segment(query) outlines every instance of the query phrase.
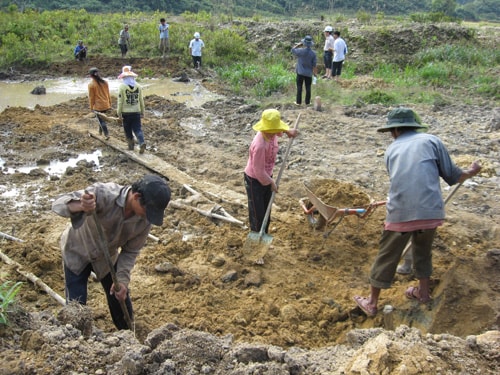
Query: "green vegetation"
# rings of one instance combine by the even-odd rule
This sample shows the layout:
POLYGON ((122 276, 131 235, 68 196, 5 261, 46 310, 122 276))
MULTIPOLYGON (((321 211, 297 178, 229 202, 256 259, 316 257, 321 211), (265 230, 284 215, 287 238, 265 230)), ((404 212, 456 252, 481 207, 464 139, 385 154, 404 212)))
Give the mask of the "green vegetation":
POLYGON ((235 16, 242 17, 251 17, 270 16, 274 15, 291 17, 316 16, 330 14, 334 12, 350 14, 352 15, 359 11, 375 14, 382 12, 388 15, 403 15, 415 12, 428 12, 443 13, 450 17, 456 17, 466 20, 499 20, 500 0, 430 0, 422 2, 417 2, 410 0, 349 0, 324 1, 282 0, 251 1, 243 0, 178 0, 173 2, 165 0, 107 0, 103 1, 87 0, 0 0, 0 10, 15 6, 22 11, 27 9, 44 10, 73 10, 84 9, 89 12, 97 13, 136 12, 149 12, 160 11, 171 14, 210 12, 224 15, 230 18, 235 16))
POLYGON ((7 314, 15 301, 16 296, 20 290, 22 283, 18 282, 14 283, 10 281, 7 281, 0 285, 0 324, 8 324, 7 318, 7 314))
MULTIPOLYGON (((348 53, 342 76, 345 86, 335 88, 335 83, 320 81, 315 88, 316 94, 341 104, 368 103, 401 103, 414 102, 431 103, 445 95, 462 95, 470 101, 499 99, 498 67, 500 60, 500 49, 481 46, 472 28, 441 38, 436 33, 420 38, 421 48, 415 53, 394 57, 394 46, 385 42, 404 43, 395 33, 387 16, 371 17, 366 11, 358 11, 358 18, 369 24, 375 39, 370 39, 370 34, 351 37, 348 28, 340 29, 351 50, 364 58, 352 59, 348 53), (371 83, 358 83, 368 77, 371 83)), ((82 39, 89 48, 89 56, 119 57, 117 35, 125 23, 130 24, 131 42, 130 57, 158 58, 157 39, 157 24, 162 12, 146 12, 103 14, 91 14, 84 10, 26 11, 20 13, 14 5, 8 13, 0 13, 0 69, 46 66, 53 62, 70 61, 77 40, 82 39)), ((170 56, 178 62, 179 68, 188 68, 192 64, 186 48, 195 31, 200 31, 207 45, 203 56, 204 66, 215 70, 235 93, 251 95, 260 100, 276 93, 293 97, 295 88, 294 59, 289 50, 291 41, 277 40, 273 51, 264 50, 248 38, 247 21, 229 22, 230 15, 217 16, 203 11, 198 13, 188 12, 170 21, 171 44, 170 56)), ((316 41, 316 50, 320 67, 322 63, 322 34, 313 34, 316 41)), ((140 72, 142 77, 151 77, 155 72, 145 70, 140 72)), ((409 23, 408 19, 400 19, 400 24, 409 23)), ((422 22, 427 23, 427 18, 422 16, 422 22)), ((408 28, 409 33, 414 29, 413 25, 408 28)))

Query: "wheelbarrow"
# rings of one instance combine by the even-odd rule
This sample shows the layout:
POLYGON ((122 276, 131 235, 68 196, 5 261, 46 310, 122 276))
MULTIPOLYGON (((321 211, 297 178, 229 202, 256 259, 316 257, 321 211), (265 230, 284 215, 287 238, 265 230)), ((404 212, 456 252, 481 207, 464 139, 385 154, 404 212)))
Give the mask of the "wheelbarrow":
POLYGON ((369 195, 359 190, 353 185, 335 180, 321 179, 316 179, 308 181, 304 181, 303 184, 307 194, 308 198, 301 198, 299 202, 305 213, 311 226, 316 229, 320 229, 325 228, 324 238, 327 238, 346 216, 355 216, 360 219, 367 219, 374 213, 377 208, 386 204, 386 201, 373 201, 369 195), (334 196, 324 196, 329 193, 334 196), (331 227, 330 231, 327 227, 331 227), (319 214, 318 218, 315 217, 319 214))

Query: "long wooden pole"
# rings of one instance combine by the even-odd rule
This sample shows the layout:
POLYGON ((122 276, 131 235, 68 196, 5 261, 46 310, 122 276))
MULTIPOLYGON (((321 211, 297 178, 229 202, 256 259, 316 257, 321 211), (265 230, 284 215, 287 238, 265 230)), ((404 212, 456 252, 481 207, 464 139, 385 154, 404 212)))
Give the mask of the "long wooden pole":
POLYGON ((40 279, 32 273, 23 270, 21 265, 10 258, 0 250, 0 257, 6 264, 11 265, 15 267, 16 271, 39 287, 58 302, 60 304, 64 306, 66 305, 66 300, 58 294, 40 279))

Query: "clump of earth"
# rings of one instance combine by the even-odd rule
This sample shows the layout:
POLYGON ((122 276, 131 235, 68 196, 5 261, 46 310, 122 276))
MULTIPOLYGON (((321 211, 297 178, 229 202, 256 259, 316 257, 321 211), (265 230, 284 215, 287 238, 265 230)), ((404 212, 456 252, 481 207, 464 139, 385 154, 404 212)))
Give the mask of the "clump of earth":
MULTIPOLYGON (((478 106, 455 102, 440 106, 418 105, 412 107, 447 146, 455 162, 464 169, 478 158, 484 167, 480 174, 462 185, 446 205, 447 221, 438 231, 433 251, 432 304, 423 306, 405 297, 404 290, 417 282, 412 275, 396 275, 392 288, 382 291, 379 315, 369 318, 355 306, 352 296, 368 294, 368 274, 377 250, 385 212, 381 205, 369 217, 347 216, 334 229, 330 224, 320 229, 312 224, 301 203, 307 196, 306 187, 319 181, 336 181, 335 190, 314 191, 327 205, 340 206, 339 200, 327 200, 340 193, 350 197, 342 206, 364 206, 367 201, 385 201, 389 183, 382 152, 391 142, 390 136, 376 132, 391 108, 379 105, 345 107, 323 101, 322 111, 296 106, 284 96, 272 104, 290 125, 301 113, 300 136, 294 141, 271 216, 272 242, 264 247, 263 264, 254 264, 249 234, 243 174, 249 146, 254 135, 251 126, 259 120, 262 108, 230 93, 213 75, 187 70, 188 77, 225 96, 196 109, 156 96, 146 96, 147 113, 143 125, 148 147, 144 155, 128 150, 120 124, 110 123, 110 141, 99 136, 95 119, 88 116, 88 98, 80 98, 49 107, 8 108, 0 114, 0 156, 5 162, 0 179, 1 231, 18 240, 1 239, 0 250, 12 263, 1 263, 0 281, 23 281, 17 304, 7 312, 8 325, 0 325, 2 374, 423 374, 497 374, 500 369, 499 296, 500 262, 499 133, 494 124, 498 111, 493 105, 478 106), (88 306, 64 305, 26 277, 29 272, 60 296, 64 296, 64 284, 58 240, 68 221, 51 213, 51 202, 61 193, 82 189, 99 180, 129 184, 149 172, 168 177, 173 193, 162 227, 154 227, 134 269, 130 286, 135 315, 133 331, 115 331, 100 284, 90 280, 88 306), (84 160, 57 176, 46 171, 47 163, 100 150, 99 167, 84 160), (203 132, 194 134, 182 126, 187 121, 202 125, 203 132), (38 166, 25 174, 19 170, 26 165, 38 166)), ((50 74, 84 74, 85 66, 55 63, 50 74)), ((362 76, 341 82, 335 89, 348 90, 350 86, 381 84, 370 77, 362 76)), ((118 71, 124 61, 96 57, 89 64, 118 71)), ((133 66, 161 66, 157 61, 136 59, 133 66)), ((277 168, 282 161, 286 141, 282 139, 277 168)), ((157 74, 165 69, 181 74, 173 61, 157 74)), ((452 190, 443 183, 444 197, 452 190)))

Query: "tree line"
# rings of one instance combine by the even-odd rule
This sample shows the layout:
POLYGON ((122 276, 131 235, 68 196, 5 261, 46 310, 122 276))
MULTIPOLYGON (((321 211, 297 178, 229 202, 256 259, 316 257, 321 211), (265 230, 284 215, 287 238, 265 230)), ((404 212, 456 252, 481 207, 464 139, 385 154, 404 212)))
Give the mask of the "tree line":
POLYGON ((276 15, 296 17, 302 15, 341 13, 354 14, 360 10, 372 13, 383 13, 389 15, 403 15, 418 12, 439 12, 449 16, 471 21, 484 20, 500 21, 500 0, 425 0, 421 2, 416 2, 412 0, 256 0, 252 1, 244 0, 178 0, 174 1, 160 0, 63 0, 0 0, 0 9, 5 10, 14 5, 22 12, 26 9, 45 10, 66 10, 84 9, 88 12, 105 13, 144 11, 159 11, 171 14, 181 14, 185 12, 196 13, 202 11, 216 14, 223 13, 231 16, 250 17, 257 15, 276 15))

